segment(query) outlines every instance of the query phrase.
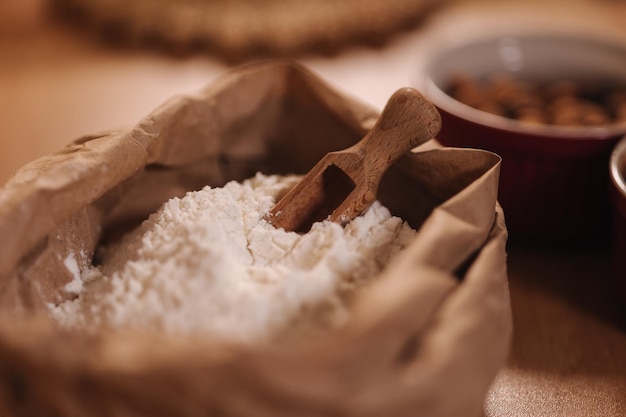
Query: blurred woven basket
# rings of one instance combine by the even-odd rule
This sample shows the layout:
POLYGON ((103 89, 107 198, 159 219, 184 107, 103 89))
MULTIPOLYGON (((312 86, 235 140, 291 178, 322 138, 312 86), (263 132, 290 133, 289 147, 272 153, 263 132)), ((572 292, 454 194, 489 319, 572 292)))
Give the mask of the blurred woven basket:
POLYGON ((429 147, 400 159, 383 179, 378 199, 420 231, 414 242, 355 300, 350 325, 306 344, 291 341, 264 347, 223 346, 205 338, 119 331, 88 334, 60 329, 48 316, 46 304, 60 302, 71 297, 62 288, 74 278, 62 262, 73 251, 83 251, 88 265, 99 243, 133 227, 169 198, 206 185, 219 186, 230 180, 241 180, 260 170, 271 173, 306 172, 324 153, 357 142, 378 117, 374 110, 339 94, 303 68, 290 62, 272 62, 241 68, 194 96, 175 98, 157 109, 130 131, 82 138, 58 153, 27 164, 0 191, 0 234, 3 238, 0 254, 0 414, 4 417, 17 416, 178 416, 323 416, 396 417, 422 415, 448 417, 481 415, 484 397, 496 373, 508 355, 512 330, 505 257, 506 227, 496 199, 500 158, 486 151, 429 147))
POLYGON ((323 0, 51 0, 59 15, 69 17, 74 21, 101 34, 106 38, 130 45, 155 45, 171 51, 184 52, 200 50, 209 51, 229 60, 239 60, 257 56, 292 56, 307 52, 330 53, 352 44, 381 44, 392 35, 419 24, 441 2, 433 0, 347 0, 341 1, 323 0))

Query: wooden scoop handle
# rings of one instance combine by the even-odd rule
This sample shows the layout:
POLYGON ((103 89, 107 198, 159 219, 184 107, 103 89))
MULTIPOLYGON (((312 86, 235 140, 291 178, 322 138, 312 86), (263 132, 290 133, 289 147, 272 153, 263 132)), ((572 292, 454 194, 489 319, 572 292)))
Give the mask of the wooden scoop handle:
POLYGON ((407 87, 398 90, 391 96, 372 130, 358 143, 349 150, 363 155, 365 161, 371 161, 370 170, 379 172, 384 170, 401 156, 432 138, 439 132, 441 125, 440 115, 435 106, 418 91, 407 87), (375 157, 367 157, 366 154, 375 155, 375 157))
POLYGON ((273 208, 266 218, 276 227, 281 227, 287 230, 307 231, 314 222, 326 219, 343 224, 359 215, 376 200, 378 186, 386 169, 400 157, 415 147, 434 137, 439 130, 441 123, 440 115, 434 106, 416 90, 409 88, 404 88, 395 92, 388 101, 381 115, 372 130, 358 143, 348 149, 327 153, 273 208))
POLYGON ((345 151, 344 155, 354 154, 358 158, 341 160, 340 157, 336 158, 338 164, 355 182, 355 188, 337 208, 330 214, 329 219, 336 222, 345 223, 360 214, 375 201, 379 184, 383 175, 389 166, 412 149, 431 139, 438 133, 441 126, 441 117, 435 106, 416 90, 411 88, 403 88, 398 90, 391 96, 373 129, 357 144, 345 151), (359 165, 355 166, 354 161, 359 161, 359 165))

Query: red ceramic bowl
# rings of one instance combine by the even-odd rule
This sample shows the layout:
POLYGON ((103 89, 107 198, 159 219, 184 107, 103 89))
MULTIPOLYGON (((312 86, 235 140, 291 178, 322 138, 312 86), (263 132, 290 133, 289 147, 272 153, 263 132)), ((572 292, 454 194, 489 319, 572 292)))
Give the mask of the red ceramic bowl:
POLYGON ((613 205, 613 217, 614 221, 613 228, 613 267, 614 275, 626 300, 626 137, 623 138, 616 147, 612 154, 610 162, 611 190, 611 194, 613 205))
POLYGON ((438 139, 446 146, 481 148, 495 152, 503 158, 498 198, 505 211, 505 215, 511 238, 516 239, 570 242, 608 240, 610 219, 608 164, 611 152, 619 138, 626 134, 626 122, 590 127, 571 127, 531 124, 488 113, 468 106, 456 100, 446 93, 451 79, 455 74, 462 73, 472 78, 481 79, 495 73, 508 73, 512 78, 535 82, 551 82, 561 80, 595 80, 615 85, 626 86, 626 43, 611 40, 563 34, 538 34, 534 33, 474 40, 435 54, 426 66, 422 89, 441 112, 443 124, 438 139))

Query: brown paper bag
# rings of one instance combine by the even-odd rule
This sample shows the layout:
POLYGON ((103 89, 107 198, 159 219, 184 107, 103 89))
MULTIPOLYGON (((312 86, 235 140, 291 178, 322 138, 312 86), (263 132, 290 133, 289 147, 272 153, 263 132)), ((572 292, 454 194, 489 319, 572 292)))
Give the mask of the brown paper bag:
POLYGON ((73 279, 62 261, 69 253, 81 253, 79 267, 90 266, 96 247, 133 228, 169 198, 206 185, 219 186, 230 180, 243 180, 258 171, 269 173, 304 173, 328 151, 342 149, 358 141, 376 121, 377 112, 333 90, 298 64, 283 61, 254 64, 237 70, 195 95, 173 98, 142 120, 133 130, 82 138, 58 153, 27 164, 0 190, 0 234, 3 238, 0 259, 0 416, 344 416, 375 417, 481 415, 484 394, 508 353, 512 330, 505 257, 506 230, 502 213, 496 202, 500 157, 479 150, 443 149, 428 143, 396 163, 384 177, 378 198, 419 231, 418 236, 355 301, 351 324, 307 345, 288 342, 260 348, 218 345, 197 337, 173 338, 163 334, 111 332, 91 335, 59 329, 47 315, 47 303, 57 303, 68 298, 62 287, 73 279))

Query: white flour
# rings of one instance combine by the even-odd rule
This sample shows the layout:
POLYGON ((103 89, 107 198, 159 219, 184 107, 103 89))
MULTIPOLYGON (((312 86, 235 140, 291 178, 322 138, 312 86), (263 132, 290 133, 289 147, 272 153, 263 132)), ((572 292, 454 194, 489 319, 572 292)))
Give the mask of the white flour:
POLYGON ((416 232, 377 202, 367 212, 344 227, 327 221, 315 224, 309 233, 301 235, 275 228, 262 219, 275 203, 276 197, 296 183, 300 178, 258 175, 242 183, 230 182, 222 188, 206 188, 171 200, 117 245, 105 251, 103 265, 85 273, 80 282, 75 257, 69 255, 64 264, 76 278, 64 290, 79 294, 75 299, 50 307, 53 317, 63 325, 72 328, 132 328, 170 332, 202 334, 230 341, 249 342, 268 340, 298 318, 304 312, 323 305, 335 325, 339 325, 350 317, 343 295, 357 288, 379 273, 393 256, 411 242, 416 232))

